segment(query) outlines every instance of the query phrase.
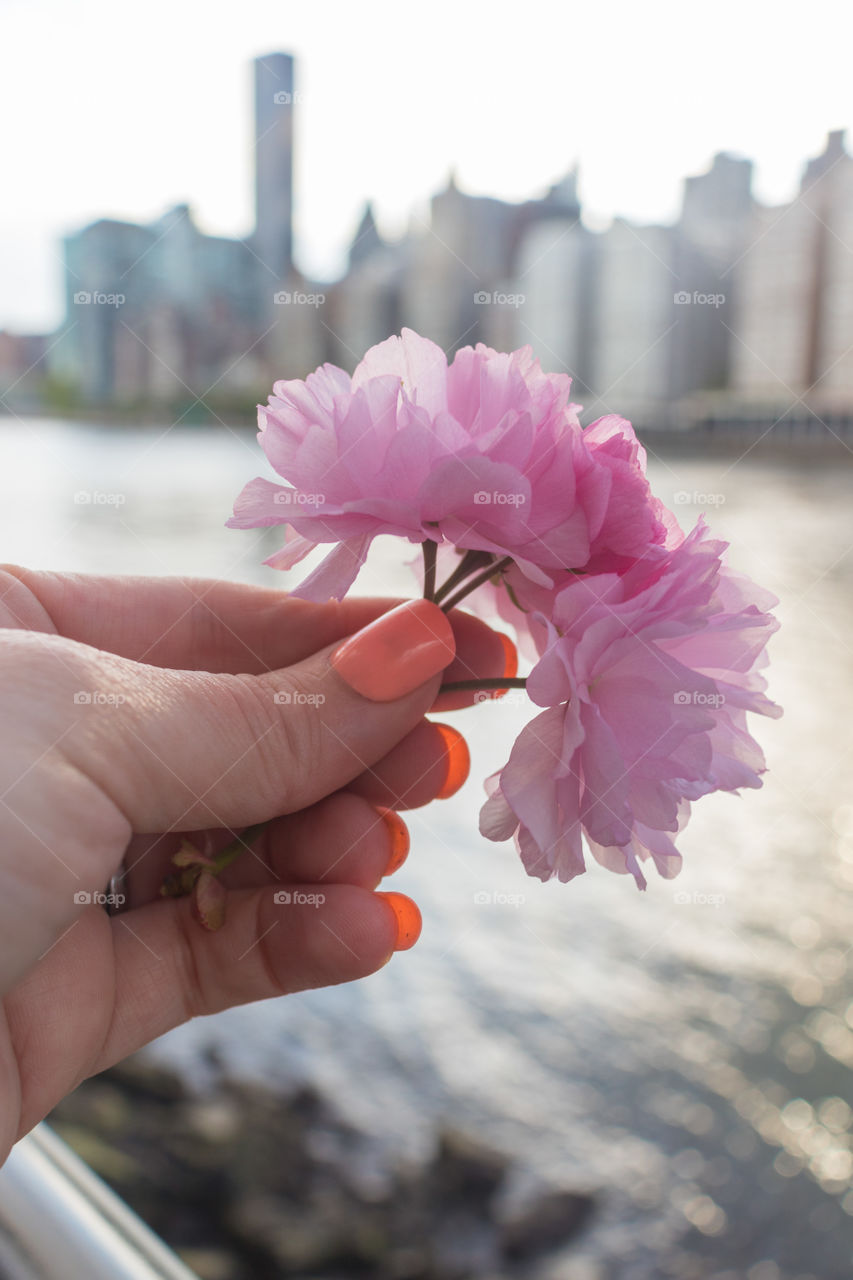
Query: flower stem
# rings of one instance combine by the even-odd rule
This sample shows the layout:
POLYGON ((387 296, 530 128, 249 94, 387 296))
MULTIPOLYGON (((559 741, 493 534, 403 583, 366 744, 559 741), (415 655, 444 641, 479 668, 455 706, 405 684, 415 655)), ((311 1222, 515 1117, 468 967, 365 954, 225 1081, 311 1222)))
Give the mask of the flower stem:
POLYGON ((435 542, 431 540, 426 540, 422 543, 424 562, 424 598, 429 601, 433 601, 435 597, 436 567, 436 555, 437 547, 435 542))
POLYGON ((493 553, 477 550, 467 551, 462 558, 454 571, 435 593, 434 597, 435 603, 440 603, 447 594, 468 576, 485 565, 491 563, 494 559, 493 553))
POLYGON ((250 827, 223 848, 214 860, 214 865, 208 869, 213 874, 218 874, 234 861, 246 849, 252 844, 259 834, 263 832, 272 820, 266 820, 250 827))
POLYGON ((495 575, 500 574, 511 565, 512 559, 509 555, 500 560, 491 564, 479 574, 465 584, 454 594, 442 604, 442 609, 447 612, 458 604, 468 595, 495 575))
POLYGON ((526 677, 495 677, 493 678, 477 678, 448 682, 441 686, 439 692, 495 689, 526 688, 526 677))

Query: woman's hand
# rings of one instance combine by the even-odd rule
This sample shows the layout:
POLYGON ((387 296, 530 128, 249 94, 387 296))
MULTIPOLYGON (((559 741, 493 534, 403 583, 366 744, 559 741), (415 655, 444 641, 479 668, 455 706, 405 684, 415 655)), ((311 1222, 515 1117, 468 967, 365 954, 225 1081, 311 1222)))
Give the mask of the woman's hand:
POLYGON ((437 694, 442 681, 505 675, 507 641, 473 618, 418 601, 394 610, 394 601, 356 599, 323 605, 288 599, 278 590, 204 581, 82 577, 8 569, 0 571, 0 708, 5 731, 0 756, 0 994, 0 1162, 14 1143, 80 1082, 187 1019, 236 1004, 367 976, 417 936, 417 910, 405 897, 376 894, 376 885, 405 857, 406 829, 393 811, 453 793, 467 776, 467 749, 456 731, 423 719, 426 711, 476 701, 475 694, 437 694), (158 890, 183 833, 205 852, 217 852, 249 825, 274 818, 267 830, 221 876, 227 890, 226 924, 208 933, 193 918, 189 898, 160 898, 158 890), (127 873, 127 909, 111 918, 97 901, 123 860, 127 873))

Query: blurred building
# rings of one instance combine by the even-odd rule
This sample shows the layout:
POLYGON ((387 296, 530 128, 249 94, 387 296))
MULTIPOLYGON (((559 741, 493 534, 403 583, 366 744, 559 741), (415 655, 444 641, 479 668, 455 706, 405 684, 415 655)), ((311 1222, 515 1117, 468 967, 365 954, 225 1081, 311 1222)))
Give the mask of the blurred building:
POLYGON ((255 137, 254 142, 256 227, 251 243, 257 258, 261 279, 271 295, 292 270, 293 162, 294 117, 294 60, 290 54, 276 53, 254 59, 255 88, 255 137))
POLYGON ((616 219, 608 230, 596 237, 594 251, 594 314, 592 318, 592 388, 597 402, 588 406, 595 414, 617 411, 643 421, 653 421, 661 406, 669 399, 672 374, 672 334, 678 322, 675 299, 677 291, 676 252, 677 231, 670 226, 636 226, 623 219, 616 219))
POLYGON ((204 235, 195 225, 189 208, 182 204, 149 226, 102 219, 65 239, 67 320, 51 361, 53 369, 77 377, 83 399, 94 404, 194 397, 220 379, 232 387, 240 380, 239 366, 256 333, 253 259, 245 242, 204 235))
POLYGON ((149 226, 102 218, 65 239, 66 320, 57 336, 20 338, 0 334, 0 394, 11 407, 32 395, 47 367, 54 394, 74 392, 85 405, 168 405, 181 414, 198 404, 247 407, 278 378, 301 378, 327 359, 351 370, 369 347, 408 325, 447 351, 479 342, 507 351, 529 343, 546 367, 573 375, 576 396, 595 414, 618 410, 645 426, 683 422, 707 410, 734 417, 756 405, 783 408, 805 396, 809 405, 853 412, 853 164, 840 133, 831 134, 825 152, 807 164, 797 200, 773 210, 753 202, 751 161, 723 153, 715 156, 707 172, 686 178, 679 218, 673 225, 643 226, 618 217, 605 232, 584 226, 576 168, 537 199, 515 203, 462 191, 452 172, 423 217, 413 215, 407 234, 392 242, 382 235, 369 202, 354 232, 344 277, 326 286, 304 277, 293 257, 294 122, 300 99, 292 56, 277 52, 254 60, 255 227, 243 240, 206 235, 186 205, 178 205, 149 226))
POLYGON ((50 343, 48 336, 40 334, 17 334, 0 329, 0 395, 10 407, 14 406, 20 409, 30 409, 39 404, 43 365, 50 343))
POLYGON ((89 404, 192 403, 196 397, 255 396, 268 380, 270 366, 278 362, 301 374, 318 353, 316 312, 304 305, 296 319, 282 304, 282 298, 310 293, 294 270, 292 259, 292 188, 294 87, 293 59, 284 53, 255 60, 255 113, 256 225, 252 235, 243 240, 207 235, 198 228, 188 205, 178 205, 150 226, 102 219, 67 237, 64 243, 66 274, 66 321, 49 359, 53 374, 76 384, 82 401, 89 404))
POLYGON ((754 211, 748 243, 738 267, 739 293, 731 374, 731 390, 741 398, 782 409, 801 396, 815 407, 853 407, 853 159, 844 148, 844 134, 830 133, 824 153, 806 165, 797 199, 777 208, 760 207, 754 211))

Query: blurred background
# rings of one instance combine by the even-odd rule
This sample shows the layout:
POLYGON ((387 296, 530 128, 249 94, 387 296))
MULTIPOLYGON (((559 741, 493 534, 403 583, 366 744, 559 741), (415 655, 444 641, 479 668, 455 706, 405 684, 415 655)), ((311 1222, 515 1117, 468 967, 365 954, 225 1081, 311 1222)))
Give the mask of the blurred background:
MULTIPOLYGON (((844 144, 851 113, 847 49, 838 6, 817 0, 795 22, 770 3, 554 9, 547 5, 334 3, 150 4, 137 16, 105 3, 0 2, 0 91, 5 182, 0 217, 0 466, 4 559, 47 569, 219 576, 289 586, 292 577, 262 567, 281 533, 223 529, 241 484, 267 469, 251 426, 276 377, 302 377, 326 359, 351 370, 369 346, 408 324, 452 352, 479 340, 507 350, 529 342, 546 370, 570 372, 585 424, 610 411, 631 417, 648 448, 652 487, 688 528, 702 512, 731 546, 730 561, 779 595, 782 629, 771 643, 770 691, 787 714, 753 726, 771 767, 762 792, 704 799, 680 842, 685 868, 675 885, 653 880, 646 894, 596 867, 570 886, 528 880, 510 846, 485 845, 475 830, 484 777, 500 766, 528 714, 521 696, 448 716, 471 742, 473 775, 457 796, 409 816, 414 850, 396 880, 424 911, 422 942, 371 980, 198 1020, 77 1091, 52 1117, 59 1131, 208 1280, 264 1276, 572 1280, 846 1280, 853 1272, 853 1005, 850 928, 853 911, 853 680, 853 161, 844 144)), ((419 591, 398 547, 379 542, 356 588, 369 594, 419 591)))

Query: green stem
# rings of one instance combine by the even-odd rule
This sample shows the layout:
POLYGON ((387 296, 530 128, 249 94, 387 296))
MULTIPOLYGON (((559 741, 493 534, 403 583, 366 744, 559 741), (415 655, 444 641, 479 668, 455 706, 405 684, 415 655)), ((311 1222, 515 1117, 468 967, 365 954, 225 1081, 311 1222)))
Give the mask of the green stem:
POLYGON ((246 849, 252 844, 259 834, 267 828, 272 819, 255 824, 248 828, 239 836, 223 848, 214 860, 214 865, 207 869, 213 874, 218 874, 228 866, 246 849))
POLYGON ((442 609, 446 612, 453 608, 472 592, 491 578, 501 573, 512 564, 512 557, 507 556, 500 560, 491 564, 482 572, 466 583, 453 595, 442 604, 442 609))
POLYGON ((435 597, 436 567, 436 555, 437 547, 435 542, 431 540, 426 540, 422 543, 424 562, 424 598, 429 601, 433 601, 435 597))

